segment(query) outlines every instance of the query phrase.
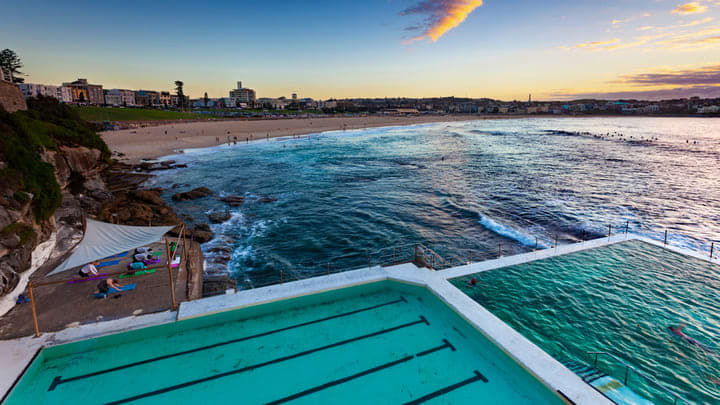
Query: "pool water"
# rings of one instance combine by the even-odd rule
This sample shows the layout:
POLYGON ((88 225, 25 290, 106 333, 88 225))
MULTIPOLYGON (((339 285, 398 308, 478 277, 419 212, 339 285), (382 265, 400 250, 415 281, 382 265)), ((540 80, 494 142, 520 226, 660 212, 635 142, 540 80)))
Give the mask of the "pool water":
POLYGON ((74 403, 214 403, 239 401, 244 404, 277 403, 438 403, 508 403, 563 404, 559 397, 425 289, 392 282, 381 282, 213 315, 44 349, 32 364, 9 396, 7 404, 74 403))
MULTIPOLYGON (((664 385, 689 400, 698 403, 716 404, 720 399, 720 320, 720 306, 718 302, 720 287, 720 266, 682 255, 638 240, 613 245, 476 274, 479 284, 475 287, 468 287, 469 276, 451 280, 453 284, 554 357, 562 361, 577 361, 592 364, 593 358, 587 351, 604 351, 609 352, 656 376, 664 385), (705 345, 706 349, 691 344, 671 334, 668 327, 686 323, 685 333, 705 345)), ((631 389, 656 403, 673 403, 668 396, 631 373, 628 385, 631 389)), ((599 367, 622 381, 624 369, 600 357, 599 367)))

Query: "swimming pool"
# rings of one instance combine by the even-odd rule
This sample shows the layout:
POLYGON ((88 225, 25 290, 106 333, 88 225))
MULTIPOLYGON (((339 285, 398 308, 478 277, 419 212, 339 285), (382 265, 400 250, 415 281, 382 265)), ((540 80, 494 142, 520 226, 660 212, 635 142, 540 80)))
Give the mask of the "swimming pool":
MULTIPOLYGON (((720 359, 715 342, 720 338, 720 306, 717 301, 720 290, 720 266, 683 255, 640 241, 630 241, 608 246, 521 264, 458 278, 451 280, 454 285, 558 360, 591 364, 594 359, 588 351, 604 351, 612 353, 656 376, 667 387, 686 398, 697 403, 719 403, 720 359), (686 333, 709 347, 707 351, 672 335, 667 327, 687 323, 686 333), (466 284, 474 275, 480 282, 475 288, 466 284)), ((628 384, 633 390, 658 403, 672 403, 669 397, 643 380, 631 374, 628 384)), ((625 369, 601 357, 598 363, 602 369, 621 380, 625 369)))
POLYGON ((8 396, 7 404, 48 403, 202 403, 227 401, 233 398, 247 404, 264 403, 368 403, 468 403, 472 402, 507 403, 562 404, 562 399, 424 288, 387 281, 383 281, 309 296, 276 302, 43 349, 8 396))

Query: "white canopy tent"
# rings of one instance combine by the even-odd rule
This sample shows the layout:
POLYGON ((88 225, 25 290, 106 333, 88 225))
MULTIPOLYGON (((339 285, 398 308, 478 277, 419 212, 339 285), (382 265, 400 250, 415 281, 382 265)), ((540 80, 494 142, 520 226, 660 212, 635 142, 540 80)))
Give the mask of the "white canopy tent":
POLYGON ((87 219, 84 237, 72 255, 46 276, 55 274, 101 259, 153 243, 161 240, 166 233, 176 226, 163 226, 149 227, 118 225, 87 219))

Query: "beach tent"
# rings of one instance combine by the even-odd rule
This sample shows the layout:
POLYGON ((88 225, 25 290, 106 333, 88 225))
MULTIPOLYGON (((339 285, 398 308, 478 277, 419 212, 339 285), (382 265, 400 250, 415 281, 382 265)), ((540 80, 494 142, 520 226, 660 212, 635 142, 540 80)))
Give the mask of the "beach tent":
POLYGON ((118 225, 87 219, 85 233, 81 241, 71 256, 46 276, 55 274, 101 259, 153 243, 161 240, 166 233, 176 226, 160 226, 150 227, 118 225))

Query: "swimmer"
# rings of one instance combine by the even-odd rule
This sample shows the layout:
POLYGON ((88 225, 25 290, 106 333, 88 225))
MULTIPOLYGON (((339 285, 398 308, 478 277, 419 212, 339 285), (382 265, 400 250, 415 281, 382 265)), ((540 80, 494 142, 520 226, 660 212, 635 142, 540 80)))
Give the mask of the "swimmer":
POLYGON ((669 330, 675 335, 681 338, 692 345, 696 346, 706 351, 711 352, 715 352, 705 345, 699 342, 695 339, 685 334, 683 331, 686 327, 687 324, 681 323, 677 326, 668 326, 669 330))
POLYGON ((477 285, 478 281, 476 277, 472 277, 467 283, 468 286, 475 287, 477 285))

